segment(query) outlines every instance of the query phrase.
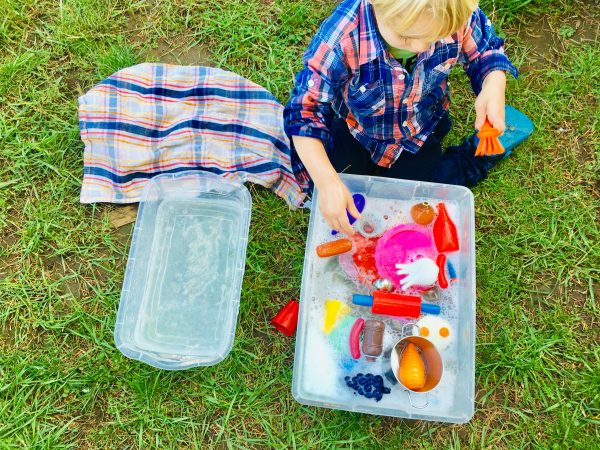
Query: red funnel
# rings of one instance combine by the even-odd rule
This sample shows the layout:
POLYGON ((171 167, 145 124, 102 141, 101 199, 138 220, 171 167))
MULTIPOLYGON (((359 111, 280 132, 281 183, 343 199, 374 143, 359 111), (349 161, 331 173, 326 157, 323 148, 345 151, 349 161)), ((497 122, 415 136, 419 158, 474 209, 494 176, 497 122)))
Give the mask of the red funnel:
POLYGON ((288 336, 293 336, 295 332, 297 327, 299 307, 299 303, 294 300, 290 300, 278 313, 271 321, 271 324, 278 330, 284 334, 288 336))

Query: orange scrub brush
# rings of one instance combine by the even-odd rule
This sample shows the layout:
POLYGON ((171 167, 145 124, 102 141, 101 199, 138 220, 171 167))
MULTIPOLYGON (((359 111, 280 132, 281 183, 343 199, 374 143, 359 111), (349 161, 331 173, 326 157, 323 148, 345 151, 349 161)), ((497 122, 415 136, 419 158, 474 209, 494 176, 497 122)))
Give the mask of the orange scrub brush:
POLYGON ((479 156, 496 155, 504 153, 505 151, 498 138, 500 134, 500 132, 492 126, 488 119, 486 118, 485 122, 477 134, 479 141, 475 154, 475 156, 479 156))

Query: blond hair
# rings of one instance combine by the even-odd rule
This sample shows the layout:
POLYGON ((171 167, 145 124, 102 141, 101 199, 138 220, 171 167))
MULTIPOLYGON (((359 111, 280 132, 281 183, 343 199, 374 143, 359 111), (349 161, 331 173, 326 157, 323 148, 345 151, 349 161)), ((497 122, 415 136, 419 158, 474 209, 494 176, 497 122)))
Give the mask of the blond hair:
POLYGON ((478 0, 370 0, 379 17, 396 32, 401 33, 411 27, 423 13, 431 16, 431 27, 425 38, 435 41, 451 35, 465 25, 478 4, 478 0))

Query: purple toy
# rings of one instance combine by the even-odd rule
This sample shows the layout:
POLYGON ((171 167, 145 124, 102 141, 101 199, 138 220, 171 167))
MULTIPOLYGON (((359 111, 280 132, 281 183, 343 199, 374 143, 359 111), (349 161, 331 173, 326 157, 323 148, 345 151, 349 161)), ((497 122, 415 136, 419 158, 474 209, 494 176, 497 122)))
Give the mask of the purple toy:
MULTIPOLYGON (((364 195, 357 193, 358 194, 353 194, 353 200, 356 207, 360 214, 361 213, 362 213, 364 209, 366 203, 366 199, 364 195)), ((347 215, 351 226, 352 225, 353 225, 356 220, 347 210, 347 215)), ((334 235, 338 234, 338 231, 334 230, 332 230, 331 234, 334 235)))

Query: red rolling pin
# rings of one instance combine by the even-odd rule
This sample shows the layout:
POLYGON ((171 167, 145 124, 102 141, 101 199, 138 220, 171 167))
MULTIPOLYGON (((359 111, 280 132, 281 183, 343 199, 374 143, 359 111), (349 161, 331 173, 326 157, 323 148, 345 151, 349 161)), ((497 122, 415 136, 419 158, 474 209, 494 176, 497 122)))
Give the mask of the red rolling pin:
POLYGON ((416 318, 420 317, 421 313, 440 314, 440 306, 433 304, 423 303, 420 296, 407 295, 381 291, 374 291, 373 296, 357 294, 353 294, 353 303, 362 306, 371 306, 372 313, 376 314, 400 317, 405 317, 416 318))

